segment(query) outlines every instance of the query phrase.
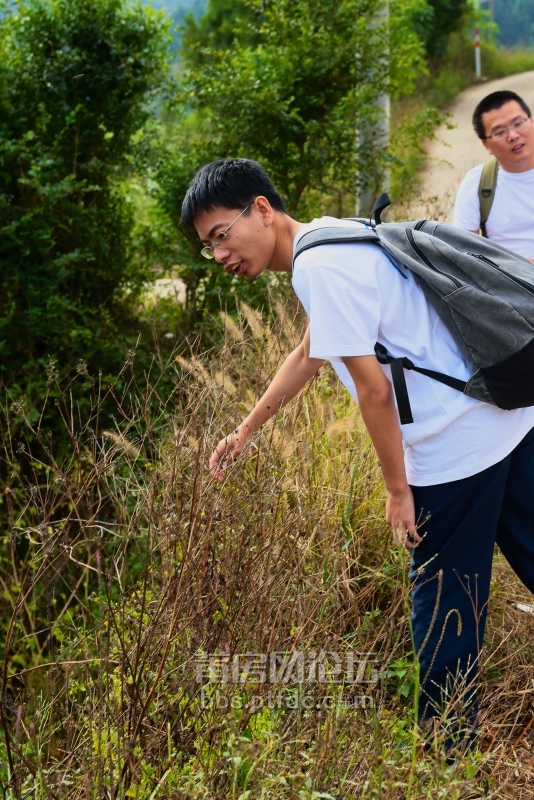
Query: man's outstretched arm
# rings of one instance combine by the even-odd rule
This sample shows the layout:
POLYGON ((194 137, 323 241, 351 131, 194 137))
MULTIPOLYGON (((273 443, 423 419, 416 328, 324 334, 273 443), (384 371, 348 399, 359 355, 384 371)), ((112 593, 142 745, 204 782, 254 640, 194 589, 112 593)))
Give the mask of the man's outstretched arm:
POLYGON ((386 506, 386 521, 392 531, 395 542, 409 548, 414 547, 421 537, 417 534, 413 495, 407 481, 398 413, 394 400, 392 385, 382 370, 374 355, 342 358, 356 386, 361 414, 377 453, 388 494, 386 506))
POLYGON ((209 461, 209 466, 214 477, 220 481, 224 480, 224 471, 227 464, 232 462, 242 451, 244 447, 258 429, 280 409, 296 396, 324 363, 322 359, 310 358, 309 354, 310 346, 309 326, 301 343, 290 354, 279 369, 270 385, 251 412, 235 430, 219 442, 209 461))

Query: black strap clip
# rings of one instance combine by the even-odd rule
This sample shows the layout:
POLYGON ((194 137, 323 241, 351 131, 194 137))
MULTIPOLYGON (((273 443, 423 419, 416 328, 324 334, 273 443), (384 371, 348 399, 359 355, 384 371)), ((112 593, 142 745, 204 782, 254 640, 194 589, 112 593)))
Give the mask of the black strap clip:
POLYGON ((410 359, 403 357, 394 358, 389 355, 386 348, 379 343, 376 343, 374 348, 377 359, 383 365, 390 364, 393 384, 399 415, 401 425, 413 423, 413 419, 404 372, 404 369, 413 369, 414 366, 410 359))
POLYGON ((424 368, 416 367, 410 359, 406 357, 394 358, 388 354, 387 349, 377 342, 374 349, 377 360, 383 365, 390 364, 393 384, 401 424, 407 424, 414 423, 405 379, 404 370, 409 369, 439 382, 463 393, 467 386, 467 382, 457 378, 424 368))

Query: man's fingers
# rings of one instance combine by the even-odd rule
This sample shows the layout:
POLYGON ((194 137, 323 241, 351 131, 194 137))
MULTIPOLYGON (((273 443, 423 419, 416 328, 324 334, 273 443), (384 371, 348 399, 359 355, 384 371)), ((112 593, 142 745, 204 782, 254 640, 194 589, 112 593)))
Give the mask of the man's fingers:
POLYGON ((421 536, 417 532, 416 528, 409 529, 403 524, 398 524, 393 527, 393 537, 396 544, 403 546, 409 549, 415 548, 421 540, 421 536))
POLYGON ((241 448, 231 439, 223 439, 217 446, 210 458, 208 463, 208 467, 214 478, 221 482, 225 480, 225 471, 230 467, 241 452, 241 448))
POLYGON ((224 481, 226 477, 226 472, 228 465, 227 463, 222 463, 218 462, 213 464, 213 466, 210 462, 209 468, 212 478, 220 482, 224 481))
POLYGON ((221 453, 216 450, 210 459, 209 464, 210 470, 219 471, 225 471, 229 465, 233 462, 233 458, 232 454, 227 451, 221 453))
POLYGON ((217 448, 212 455, 209 462, 210 466, 222 465, 229 459, 230 454, 227 448, 220 450, 217 448))
POLYGON ((421 537, 413 535, 406 531, 403 543, 403 546, 409 549, 415 548, 419 543, 421 541, 421 537))

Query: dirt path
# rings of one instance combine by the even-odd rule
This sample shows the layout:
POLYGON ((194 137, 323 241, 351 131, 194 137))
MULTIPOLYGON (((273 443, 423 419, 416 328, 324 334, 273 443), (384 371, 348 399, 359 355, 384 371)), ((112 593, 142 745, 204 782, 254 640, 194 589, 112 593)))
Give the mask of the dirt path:
POLYGON ((428 148, 429 158, 422 175, 423 189, 421 204, 417 204, 417 211, 423 212, 415 216, 430 216, 451 222, 456 191, 466 171, 486 160, 487 154, 472 127, 471 116, 478 102, 486 95, 493 91, 507 89, 514 91, 523 97, 530 108, 534 110, 534 72, 531 71, 501 79, 478 84, 467 89, 459 95, 450 109, 453 121, 457 127, 451 131, 442 126, 436 132, 437 140, 432 142, 428 148))

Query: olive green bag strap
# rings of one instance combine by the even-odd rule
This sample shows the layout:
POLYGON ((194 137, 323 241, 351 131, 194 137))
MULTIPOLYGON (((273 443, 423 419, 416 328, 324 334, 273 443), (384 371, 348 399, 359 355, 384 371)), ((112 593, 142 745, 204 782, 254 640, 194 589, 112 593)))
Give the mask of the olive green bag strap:
POLYGON ((487 238, 486 224, 494 201, 499 163, 495 157, 491 157, 484 165, 482 171, 479 186, 480 224, 480 230, 483 237, 487 238))

